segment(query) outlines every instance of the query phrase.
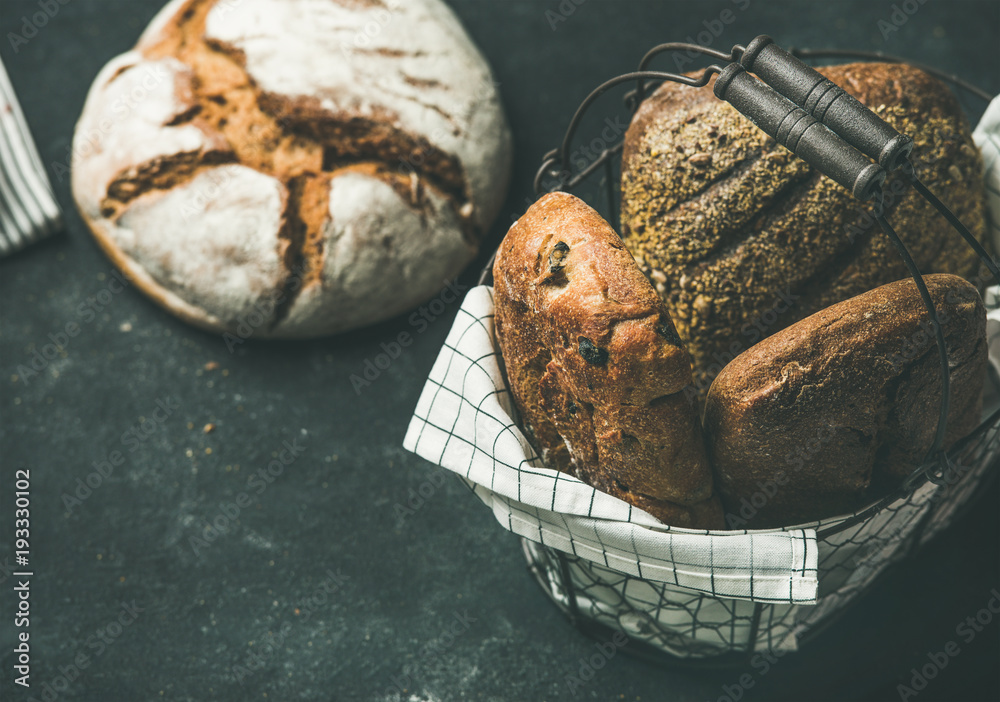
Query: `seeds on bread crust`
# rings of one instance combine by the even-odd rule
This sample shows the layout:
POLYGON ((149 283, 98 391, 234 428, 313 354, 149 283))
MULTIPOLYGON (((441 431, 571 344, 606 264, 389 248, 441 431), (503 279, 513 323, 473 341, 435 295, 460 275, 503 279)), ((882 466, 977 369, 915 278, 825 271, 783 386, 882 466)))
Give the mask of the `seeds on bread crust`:
MULTIPOLYGON (((770 335, 821 309, 908 275, 894 248, 851 195, 772 140, 708 88, 694 88, 665 81, 638 109, 626 134, 622 160, 622 238, 656 286, 693 357, 696 385, 702 399, 721 364, 756 343, 754 322, 771 309, 780 292, 788 290, 796 302, 765 329, 770 335)), ((900 64, 863 63, 817 69, 878 113, 894 128, 915 138, 914 161, 917 174, 932 189, 946 196, 947 204, 980 239, 986 233, 982 163, 963 112, 948 87, 918 69, 900 64)), ((886 183, 888 215, 922 271, 974 276, 979 260, 938 213, 906 183, 903 174, 894 174, 886 183)))

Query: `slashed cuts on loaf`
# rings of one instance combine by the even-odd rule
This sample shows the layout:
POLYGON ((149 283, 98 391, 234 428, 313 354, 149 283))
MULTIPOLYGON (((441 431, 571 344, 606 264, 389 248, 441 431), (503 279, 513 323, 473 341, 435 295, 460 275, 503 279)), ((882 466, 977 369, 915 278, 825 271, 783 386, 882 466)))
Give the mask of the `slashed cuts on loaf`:
POLYGON ((438 0, 348 2, 333 0, 173 0, 157 15, 134 49, 111 61, 95 80, 74 136, 72 186, 81 211, 105 251, 149 294, 184 319, 208 328, 232 330, 250 315, 262 320, 252 331, 261 336, 312 336, 340 331, 398 314, 430 296, 469 261, 502 202, 509 172, 510 138, 489 68, 449 9, 438 0))
POLYGON ((721 506, 714 493, 696 410, 680 391, 691 382, 690 358, 677 336, 667 311, 613 229, 584 202, 564 192, 541 197, 511 228, 499 248, 494 266, 495 326, 511 390, 525 425, 546 463, 645 510, 669 525, 697 528, 722 528, 721 506))

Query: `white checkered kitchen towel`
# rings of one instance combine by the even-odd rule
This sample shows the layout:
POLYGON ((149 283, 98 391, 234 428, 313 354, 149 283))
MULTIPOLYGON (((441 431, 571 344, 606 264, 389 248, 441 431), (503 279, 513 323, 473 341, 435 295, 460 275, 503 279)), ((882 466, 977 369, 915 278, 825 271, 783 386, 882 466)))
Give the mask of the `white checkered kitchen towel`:
MULTIPOLYGON (((815 604, 818 591, 816 530, 807 528, 779 531, 694 531, 665 526, 649 515, 566 474, 546 468, 512 417, 516 416, 499 364, 500 352, 494 338, 492 287, 478 286, 468 293, 419 399, 403 443, 405 448, 460 475, 505 528, 519 536, 643 579, 671 584, 720 597, 790 604, 815 604)), ((990 212, 994 223, 1000 219, 1000 105, 995 99, 974 134, 984 155, 990 212)), ((991 361, 1000 369, 1000 310, 990 311, 991 361)), ((1000 247, 1000 228, 991 229, 1000 247)), ((993 288, 989 297, 996 299, 1000 290, 993 288)))
MULTIPOLYGON (((992 100, 973 133, 973 137, 982 154, 984 163, 984 178, 986 190, 987 218, 991 238, 995 252, 1000 252, 1000 96, 992 100)), ((998 374, 1000 374, 1000 311, 990 311, 987 324, 987 336, 990 346, 990 359, 998 374)), ((986 297, 987 305, 1000 304, 1000 288, 991 288, 986 297)))
POLYGON ((62 216, 40 158, 2 62, 0 62, 0 257, 9 254, 60 229, 62 225, 62 216))
POLYGON ((648 580, 669 583, 718 596, 790 603, 812 603, 817 596, 817 549, 814 529, 783 532, 706 532, 667 527, 648 514, 565 473, 546 468, 514 420, 513 402, 499 366, 500 352, 494 340, 492 287, 480 286, 469 291, 425 385, 402 445, 407 449, 462 476, 503 526, 520 536, 648 580))

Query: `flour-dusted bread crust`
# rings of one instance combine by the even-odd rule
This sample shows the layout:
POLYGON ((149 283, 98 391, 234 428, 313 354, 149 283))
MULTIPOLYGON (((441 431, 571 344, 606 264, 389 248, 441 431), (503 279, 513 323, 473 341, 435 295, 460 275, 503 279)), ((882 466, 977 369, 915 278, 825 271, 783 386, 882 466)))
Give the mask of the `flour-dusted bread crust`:
POLYGON ((510 169, 510 136, 489 68, 451 11, 439 0, 172 0, 153 20, 134 49, 110 61, 94 82, 73 138, 72 187, 79 209, 106 253, 149 295, 186 321, 215 330, 263 336, 308 337, 338 332, 394 316, 430 297, 469 262, 503 201, 510 169))
MULTIPOLYGON (((821 311, 764 340, 732 361, 715 379, 707 396, 705 430, 717 485, 732 525, 762 528, 793 525, 851 512, 891 489, 918 467, 931 446, 937 427, 941 394, 940 357, 928 316, 914 281, 906 279, 877 288, 821 311)), ((955 275, 939 274, 924 278, 941 320, 949 352, 951 392, 945 448, 973 431, 980 419, 987 362, 985 309, 976 288, 955 275)))
POLYGON ((666 309, 613 229, 591 208, 570 194, 552 193, 538 200, 510 229, 498 251, 494 267, 495 326, 511 390, 529 434, 548 465, 572 473, 589 484, 640 507, 666 523, 679 527, 723 528, 721 506, 714 494, 696 409, 684 396, 683 389, 691 383, 690 357, 677 336, 666 309))

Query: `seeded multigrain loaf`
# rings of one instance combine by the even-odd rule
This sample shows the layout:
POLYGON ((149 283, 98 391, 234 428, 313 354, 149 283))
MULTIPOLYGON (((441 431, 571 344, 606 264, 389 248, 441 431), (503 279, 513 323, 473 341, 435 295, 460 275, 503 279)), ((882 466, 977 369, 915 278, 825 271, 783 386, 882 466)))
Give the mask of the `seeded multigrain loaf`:
MULTIPOLYGON (((925 308, 913 280, 907 279, 877 288, 817 313, 762 341, 732 362, 715 378, 706 401, 705 431, 717 486, 726 508, 728 526, 762 528, 792 525, 854 511, 867 500, 876 499, 919 466, 933 442, 940 410, 941 380, 938 350, 925 308)), ((953 275, 930 275, 925 278, 940 319, 950 355, 950 407, 944 448, 968 434, 979 423, 987 363, 984 305, 975 287, 953 275)))
POLYGON ((677 336, 666 309, 612 228, 581 200, 562 192, 541 197, 512 227, 498 250, 493 270, 496 330, 512 394, 531 438, 548 465, 573 474, 597 488, 640 507, 669 525, 696 528, 723 528, 721 506, 714 494, 697 412, 681 391, 691 382, 690 357, 677 336))
MULTIPOLYGON (((821 309, 908 275, 893 247, 866 213, 868 208, 771 139, 706 87, 698 89, 667 82, 641 104, 625 137, 622 173, 622 238, 658 289, 693 357, 698 393, 703 396, 715 374, 731 359, 761 339, 821 309)), ((900 131, 914 137, 916 173, 980 239, 985 233, 982 161, 958 102, 944 85, 920 70, 902 64, 848 64, 818 69, 900 131)), ((977 258, 939 214, 896 175, 887 180, 888 217, 924 272, 949 272, 969 278, 977 273, 977 258)))
POLYGON ((261 336, 313 336, 341 331, 396 315, 430 297, 470 261, 504 198, 510 162, 510 138, 491 72, 450 9, 439 0, 350 0, 172 0, 152 22, 134 49, 112 60, 95 80, 78 124, 73 144, 72 187, 80 212, 104 250, 146 293, 179 317, 205 328, 261 336))

